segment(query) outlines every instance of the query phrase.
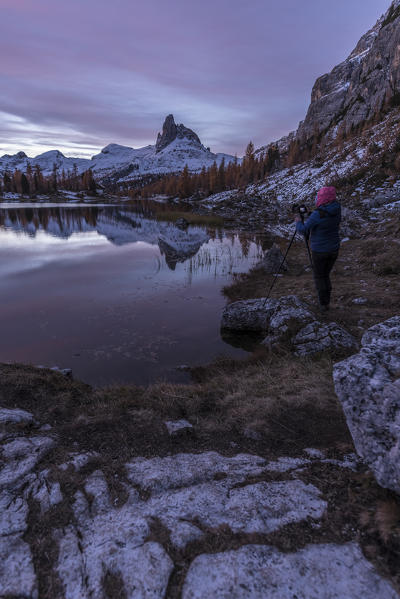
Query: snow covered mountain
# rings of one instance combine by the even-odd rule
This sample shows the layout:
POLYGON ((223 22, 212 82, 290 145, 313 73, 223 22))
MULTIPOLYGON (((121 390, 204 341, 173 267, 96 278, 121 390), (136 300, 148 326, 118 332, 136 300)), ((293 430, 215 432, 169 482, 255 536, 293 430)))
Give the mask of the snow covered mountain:
POLYGON ((91 168, 97 180, 112 178, 113 182, 135 180, 147 175, 158 174, 165 174, 182 171, 186 163, 192 172, 200 171, 204 165, 207 169, 215 160, 219 165, 224 158, 226 163, 234 160, 233 156, 219 153, 214 154, 202 144, 196 133, 181 124, 176 126, 173 115, 168 115, 165 120, 162 132, 158 134, 156 144, 137 149, 116 144, 109 144, 98 154, 89 159, 67 157, 57 150, 49 151, 30 159, 23 151, 13 155, 3 155, 0 159, 0 176, 6 171, 13 171, 17 169, 26 172, 28 162, 33 167, 39 165, 44 175, 50 175, 55 163, 59 173, 73 170, 75 165, 79 173, 91 168))

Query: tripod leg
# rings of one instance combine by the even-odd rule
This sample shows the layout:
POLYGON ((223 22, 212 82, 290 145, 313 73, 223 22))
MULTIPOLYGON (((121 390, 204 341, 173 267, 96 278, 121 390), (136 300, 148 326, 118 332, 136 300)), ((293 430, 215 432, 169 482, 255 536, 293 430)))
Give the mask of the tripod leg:
POLYGON ((265 306, 266 301, 269 299, 271 291, 272 291, 281 269, 282 268, 291 247, 295 238, 297 231, 295 230, 282 261, 274 278, 263 305, 265 306))
POLYGON ((305 238, 306 248, 307 246, 308 255, 310 263, 311 268, 314 272, 313 260, 312 259, 312 255, 310 250, 309 243, 307 238, 305 238))

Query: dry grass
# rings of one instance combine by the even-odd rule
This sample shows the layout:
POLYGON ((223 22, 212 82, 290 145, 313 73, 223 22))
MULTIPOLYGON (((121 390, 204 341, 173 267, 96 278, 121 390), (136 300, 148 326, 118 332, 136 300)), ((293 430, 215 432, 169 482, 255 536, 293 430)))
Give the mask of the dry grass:
POLYGON ((210 449, 232 452, 232 442, 248 451, 259 451, 268 456, 279 447, 279 451, 297 452, 310 445, 327 446, 350 441, 338 401, 335 395, 331 376, 332 364, 328 356, 314 361, 291 356, 283 351, 278 355, 265 352, 242 362, 230 360, 217 362, 209 367, 197 369, 194 373, 195 381, 187 385, 160 383, 145 388, 129 386, 92 389, 86 385, 66 379, 60 374, 24 366, 4 365, 0 367, 0 400, 2 405, 30 410, 40 422, 51 424, 60 437, 59 459, 63 460, 71 448, 83 451, 96 451, 115 467, 115 462, 122 462, 135 455, 164 455, 171 452, 186 450, 195 451, 210 449), (186 418, 195 426, 195 434, 191 437, 171 441, 163 421, 186 418), (259 443, 247 438, 247 428, 259 434, 259 443))
POLYGON ((381 277, 383 276, 400 275, 400 246, 398 242, 386 239, 370 239, 364 250, 364 255, 360 256, 360 262, 364 267, 366 271, 370 270, 375 274, 381 277))
POLYGON ((397 538, 397 542, 400 547, 400 503, 392 499, 386 501, 382 501, 378 504, 374 519, 376 524, 377 529, 381 538, 384 543, 389 543, 391 539, 397 538))

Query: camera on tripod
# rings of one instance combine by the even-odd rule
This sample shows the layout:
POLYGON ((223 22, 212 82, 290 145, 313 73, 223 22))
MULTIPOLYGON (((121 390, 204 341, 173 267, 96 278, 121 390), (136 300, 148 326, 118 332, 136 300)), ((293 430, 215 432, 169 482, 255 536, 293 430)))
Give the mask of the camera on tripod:
POLYGON ((309 212, 307 208, 304 204, 293 204, 291 208, 292 212, 294 213, 298 213, 302 218, 303 219, 309 212))

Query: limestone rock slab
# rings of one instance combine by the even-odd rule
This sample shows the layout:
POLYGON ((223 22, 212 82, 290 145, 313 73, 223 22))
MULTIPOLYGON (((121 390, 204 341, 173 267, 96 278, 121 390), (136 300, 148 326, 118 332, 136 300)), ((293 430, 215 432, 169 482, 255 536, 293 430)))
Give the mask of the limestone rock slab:
POLYGON ((188 572, 183 588, 182 599, 273 599, 366 599, 400 599, 398 595, 388 582, 381 578, 371 565, 363 556, 359 547, 355 544, 338 545, 327 544, 325 545, 311 545, 295 553, 282 553, 272 546, 248 545, 237 550, 216 554, 204 554, 197 557, 193 562, 188 572))
POLYGON ((14 409, 0 408, 0 427, 4 427, 9 424, 22 424, 27 425, 31 424, 35 422, 34 418, 32 414, 24 410, 20 409, 14 409))
POLYGON ((374 326, 365 333, 362 339, 362 348, 359 353, 335 365, 333 373, 336 393, 342 404, 348 425, 358 454, 372 469, 379 484, 400 494, 400 317, 396 316, 380 324, 374 326))
POLYGON ((166 490, 192 486, 207 482, 214 481, 216 475, 222 473, 232 484, 243 481, 248 476, 255 476, 262 473, 267 463, 262 457, 246 454, 239 454, 233 457, 226 457, 216 452, 211 451, 200 454, 189 454, 183 453, 165 457, 145 458, 136 458, 126 465, 128 479, 133 483, 145 489, 150 491, 154 494, 166 490))
POLYGON ((127 599, 163 599, 165 594, 171 572, 173 568, 173 563, 161 545, 153 542, 143 543, 137 546, 133 545, 112 544, 104 537, 105 545, 97 544, 93 547, 87 544, 91 540, 84 537, 83 541, 78 538, 74 530, 70 529, 60 542, 60 550, 58 572, 64 587, 65 599, 82 599, 92 597, 104 597, 103 582, 105 575, 109 572, 119 575, 122 579, 124 592, 127 599))
POLYGON ((43 437, 29 437, 31 438, 21 437, 16 438, 2 446, 2 456, 4 461, 4 465, 0 470, 0 486, 8 486, 17 483, 21 478, 32 470, 39 461, 54 445, 54 440, 48 437, 43 437))
POLYGON ((38 595, 37 584, 29 545, 22 540, 18 535, 10 535, 5 537, 0 537, 0 597, 14 597, 30 599, 38 599, 38 595))

